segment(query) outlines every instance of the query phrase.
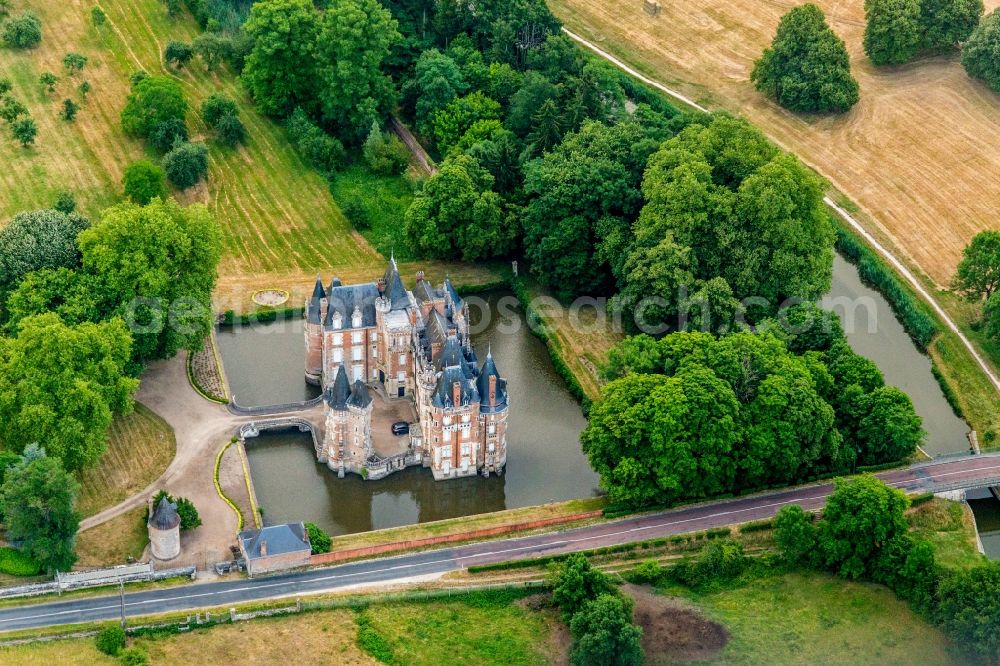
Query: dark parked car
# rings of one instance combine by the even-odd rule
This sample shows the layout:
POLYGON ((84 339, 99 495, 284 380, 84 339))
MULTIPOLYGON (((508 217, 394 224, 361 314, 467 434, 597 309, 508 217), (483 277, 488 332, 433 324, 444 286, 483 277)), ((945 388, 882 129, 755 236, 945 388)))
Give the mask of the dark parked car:
POLYGON ((404 435, 409 433, 410 427, 409 423, 404 421, 400 421, 392 424, 391 429, 393 434, 399 436, 404 435))

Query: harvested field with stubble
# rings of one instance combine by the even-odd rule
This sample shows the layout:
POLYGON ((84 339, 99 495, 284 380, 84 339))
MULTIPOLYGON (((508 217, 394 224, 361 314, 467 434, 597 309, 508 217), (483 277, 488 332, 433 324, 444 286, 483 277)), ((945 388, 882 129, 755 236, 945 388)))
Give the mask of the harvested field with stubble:
MULTIPOLYGON (((977 231, 996 226, 1000 194, 1000 97, 966 75, 957 55, 926 59, 898 68, 876 69, 863 54, 864 0, 817 0, 833 30, 847 43, 853 72, 860 84, 861 100, 849 113, 835 117, 805 117, 788 112, 755 91, 748 78, 754 61, 771 41, 780 17, 799 2, 768 0, 679 0, 663 3, 658 18, 644 13, 642 0, 549 0, 549 5, 567 27, 652 77, 713 108, 724 108, 747 117, 784 148, 797 154, 861 207, 861 214, 939 286, 947 286, 966 244, 977 231)), ((987 13, 1000 4, 1000 0, 985 0, 987 13)))

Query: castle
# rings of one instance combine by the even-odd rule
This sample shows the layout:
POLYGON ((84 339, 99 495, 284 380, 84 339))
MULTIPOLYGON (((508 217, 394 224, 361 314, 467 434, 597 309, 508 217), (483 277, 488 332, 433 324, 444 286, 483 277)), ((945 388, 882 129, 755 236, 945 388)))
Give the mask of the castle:
POLYGON ((318 277, 311 297, 306 304, 305 345, 305 381, 321 386, 326 407, 325 431, 317 447, 317 458, 341 476, 351 471, 371 480, 408 466, 419 465, 430 468, 436 480, 476 475, 501 474, 506 462, 506 433, 509 402, 506 379, 502 378, 490 352, 480 368, 469 337, 469 310, 448 279, 436 289, 418 271, 413 291, 404 288, 394 257, 379 281, 345 286, 335 277, 327 288, 318 277), (405 438, 393 436, 386 414, 399 409, 405 400, 416 420, 405 438))

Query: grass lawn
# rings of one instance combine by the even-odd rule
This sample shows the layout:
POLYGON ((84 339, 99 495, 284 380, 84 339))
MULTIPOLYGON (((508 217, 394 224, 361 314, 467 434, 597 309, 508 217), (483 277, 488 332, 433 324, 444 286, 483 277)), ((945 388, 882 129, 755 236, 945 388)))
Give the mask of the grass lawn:
POLYGON ((967 507, 961 503, 936 498, 930 502, 915 507, 909 511, 907 517, 914 535, 927 540, 934 545, 936 562, 944 566, 956 569, 970 568, 985 561, 984 556, 978 552, 973 517, 967 507))
POLYGON ((116 504, 146 487, 163 473, 175 456, 176 444, 173 430, 160 418, 140 403, 136 403, 134 411, 128 415, 116 418, 109 432, 108 448, 98 464, 84 471, 80 476, 81 491, 77 501, 77 509, 84 518, 116 504))
POLYGON ((77 565, 87 567, 106 566, 125 564, 128 556, 139 558, 148 543, 148 535, 145 520, 146 506, 142 505, 102 524, 77 534, 76 550, 78 557, 77 565))
POLYGON ((887 588, 872 584, 850 582, 821 573, 794 573, 755 580, 742 587, 703 595, 685 593, 713 619, 724 624, 731 640, 715 663, 738 664, 946 664, 961 663, 949 650, 949 643, 942 633, 915 614, 887 588))
POLYGON ((336 175, 332 188, 335 199, 348 211, 352 205, 362 211, 368 225, 361 233, 384 257, 394 253, 398 261, 409 261, 415 259, 404 236, 404 215, 413 197, 413 181, 410 176, 377 176, 362 164, 354 164, 336 175))

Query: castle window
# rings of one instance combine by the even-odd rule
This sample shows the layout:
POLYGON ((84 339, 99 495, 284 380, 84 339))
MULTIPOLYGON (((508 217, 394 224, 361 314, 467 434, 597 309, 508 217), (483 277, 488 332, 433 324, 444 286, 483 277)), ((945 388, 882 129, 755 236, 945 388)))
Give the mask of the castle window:
POLYGON ((470 416, 467 414, 466 414, 462 416, 462 422, 464 423, 468 423, 470 420, 470 416))
POLYGON ((451 457, 452 453, 452 451, 451 446, 446 446, 442 447, 441 452, 442 458, 446 458, 451 457))
POLYGON ((336 346, 341 346, 343 343, 342 336, 338 334, 339 335, 336 335, 332 336, 333 344, 336 346))
POLYGON ((370 334, 370 338, 372 342, 376 342, 378 339, 378 335, 377 331, 373 330, 370 334))
POLYGON ((451 424, 451 417, 444 417, 444 425, 447 426, 451 424))
POLYGON ((343 349, 335 349, 333 353, 334 363, 341 363, 343 359, 343 349))
POLYGON ((401 365, 405 365, 406 361, 406 356, 404 353, 400 353, 402 354, 399 354, 399 364, 401 365))
POLYGON ((363 351, 361 347, 354 347, 352 350, 352 360, 357 361, 362 360, 362 351, 363 351))
POLYGON ((463 444, 461 448, 461 455, 464 456, 468 456, 470 452, 470 448, 469 444, 463 444))
POLYGON ((406 376, 405 371, 400 371, 398 372, 397 379, 398 382, 405 382, 406 376))
POLYGON ((492 442, 491 441, 488 445, 488 451, 491 453, 493 453, 495 449, 495 444, 492 442))
POLYGON ((488 432, 490 435, 494 435, 496 431, 496 427, 495 424, 490 424, 488 427, 488 432))
POLYGON ((468 439, 470 435, 470 430, 468 429, 463 429, 463 437, 464 439, 468 439))
POLYGON ((362 341, 362 333, 360 332, 356 332, 352 333, 352 343, 355 344, 360 344, 362 341))

